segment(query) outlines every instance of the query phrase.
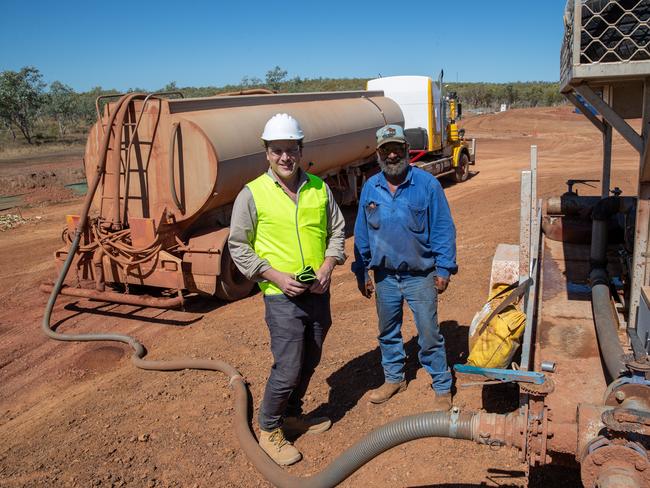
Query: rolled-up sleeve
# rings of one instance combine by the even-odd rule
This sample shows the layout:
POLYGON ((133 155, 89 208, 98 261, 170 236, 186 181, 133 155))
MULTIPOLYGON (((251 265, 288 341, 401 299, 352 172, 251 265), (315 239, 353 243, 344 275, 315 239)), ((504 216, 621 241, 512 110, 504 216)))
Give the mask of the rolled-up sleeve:
POLYGON ((228 245, 231 256, 235 264, 240 271, 247 279, 257 281, 262 280, 260 274, 271 268, 268 261, 259 257, 255 252, 251 244, 254 238, 256 229, 257 215, 254 199, 248 187, 244 187, 237 197, 234 203, 231 218, 230 233, 228 241, 228 245))
POLYGON ((336 263, 340 265, 344 263, 346 259, 345 250, 345 221, 342 212, 337 204, 329 187, 325 185, 328 197, 327 216, 327 245, 325 253, 325 257, 332 257, 336 259, 336 263))

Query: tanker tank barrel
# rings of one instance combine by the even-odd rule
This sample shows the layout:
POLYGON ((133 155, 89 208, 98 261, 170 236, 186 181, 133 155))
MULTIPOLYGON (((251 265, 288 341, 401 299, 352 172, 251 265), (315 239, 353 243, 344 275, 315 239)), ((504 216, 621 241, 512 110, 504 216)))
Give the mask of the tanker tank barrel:
MULTIPOLYGON (((139 144, 129 144, 127 153, 110 152, 112 183, 103 192, 97 195, 94 203, 101 216, 120 223, 119 215, 126 214, 130 218, 153 218, 157 225, 176 225, 189 224, 211 210, 231 203, 241 188, 267 168, 259 135, 266 120, 276 113, 287 112, 300 120, 305 130, 305 160, 311 162, 310 171, 318 175, 323 175, 374 156, 374 132, 387 123, 404 124, 400 106, 380 93, 363 91, 305 94, 260 94, 192 99, 168 99, 153 97, 144 102, 134 101, 134 111, 140 118, 126 121, 137 128, 137 137, 130 136, 129 141, 137 140, 139 144), (116 168, 120 158, 129 162, 129 181, 116 168), (106 190, 116 202, 107 210, 104 200, 106 190), (128 211, 124 208, 128 200, 128 211)), ((98 122, 89 136, 85 159, 87 177, 92 178, 98 157, 98 149, 94 142, 103 125, 98 122)))

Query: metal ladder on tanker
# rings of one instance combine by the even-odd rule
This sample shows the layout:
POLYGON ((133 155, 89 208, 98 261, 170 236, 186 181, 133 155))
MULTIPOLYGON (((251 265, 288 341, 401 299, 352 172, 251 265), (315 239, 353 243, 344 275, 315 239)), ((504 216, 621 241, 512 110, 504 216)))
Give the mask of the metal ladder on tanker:
MULTIPOLYGON (((152 146, 154 140, 140 140, 138 137, 138 129, 143 116, 146 104, 151 95, 149 95, 144 101, 139 117, 135 118, 135 110, 127 110, 127 121, 124 122, 119 129, 119 141, 120 161, 119 167, 120 175, 120 188, 124 180, 123 191, 119 191, 119 199, 117 203, 122 210, 123 208, 121 219, 122 223, 126 222, 128 208, 127 203, 129 199, 142 200, 146 200, 146 186, 141 187, 142 195, 138 196, 129 195, 130 181, 130 177, 132 172, 140 173, 146 171, 140 163, 136 169, 131 169, 131 150, 136 142, 138 147, 143 146, 152 146)), ((104 216, 104 202, 107 200, 114 200, 113 195, 105 195, 106 180, 115 177, 115 173, 105 170, 102 179, 100 198, 99 204, 100 208, 100 214, 104 216)), ((109 161, 111 156, 111 152, 115 150, 114 145, 118 135, 113 134, 110 141, 107 153, 107 161, 109 161)), ((110 117, 110 106, 106 105, 106 118, 110 117)), ((102 134, 107 130, 107 124, 101 123, 102 134)), ((115 131, 115 127, 111 127, 111 132, 115 131)), ((143 157, 141 155, 136 158, 139 160, 143 157)))

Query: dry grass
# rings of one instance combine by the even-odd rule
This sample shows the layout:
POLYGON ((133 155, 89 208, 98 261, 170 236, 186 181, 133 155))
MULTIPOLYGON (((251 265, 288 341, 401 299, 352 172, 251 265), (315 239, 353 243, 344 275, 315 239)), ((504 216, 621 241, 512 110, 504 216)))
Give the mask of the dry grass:
POLYGON ((8 146, 0 145, 0 161, 4 160, 24 158, 62 152, 83 152, 85 145, 81 142, 74 143, 51 143, 36 145, 21 145, 14 145, 8 146))
POLYGON ((50 154, 83 152, 88 132, 88 128, 84 127, 75 128, 61 138, 56 127, 51 124, 40 123, 34 130, 33 144, 29 144, 18 131, 16 140, 14 140, 9 131, 0 129, 0 161, 16 159, 26 159, 32 157, 39 157, 50 154))

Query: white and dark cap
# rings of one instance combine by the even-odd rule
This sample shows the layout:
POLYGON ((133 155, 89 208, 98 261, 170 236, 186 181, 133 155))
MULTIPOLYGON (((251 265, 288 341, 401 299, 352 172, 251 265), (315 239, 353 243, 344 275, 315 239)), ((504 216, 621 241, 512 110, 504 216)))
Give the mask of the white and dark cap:
POLYGON ((405 137, 403 128, 401 126, 393 124, 389 124, 381 128, 376 132, 377 146, 378 147, 390 142, 396 142, 406 144, 407 142, 405 137))

